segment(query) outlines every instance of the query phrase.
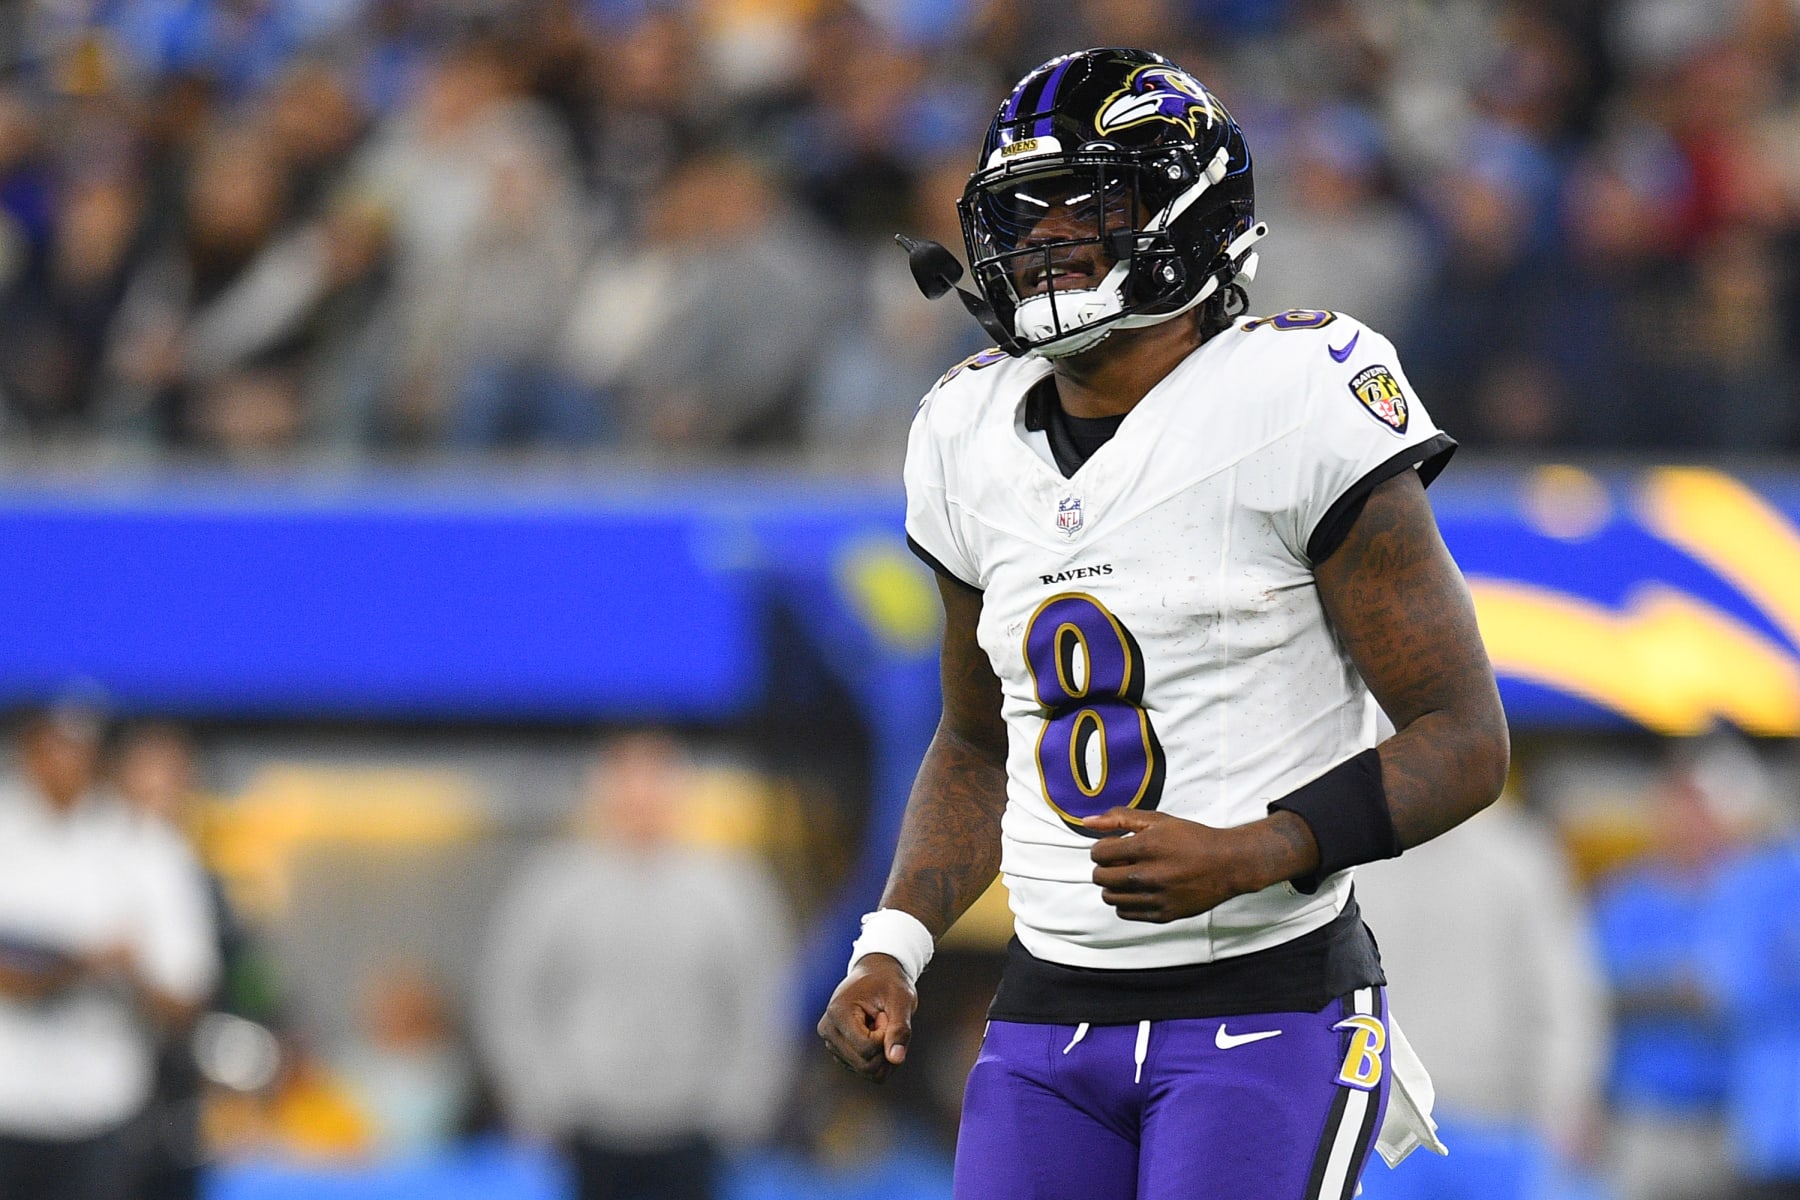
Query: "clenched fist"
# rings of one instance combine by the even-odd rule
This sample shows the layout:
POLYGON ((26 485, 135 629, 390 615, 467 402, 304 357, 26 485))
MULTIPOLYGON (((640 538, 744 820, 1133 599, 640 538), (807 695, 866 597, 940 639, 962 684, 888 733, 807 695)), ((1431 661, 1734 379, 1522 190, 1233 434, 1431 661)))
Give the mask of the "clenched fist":
POLYGON ((879 1083, 904 1060, 911 1033, 911 1018, 917 1004, 917 994, 895 958, 879 953, 863 956, 833 993, 817 1029, 833 1056, 855 1073, 879 1083))

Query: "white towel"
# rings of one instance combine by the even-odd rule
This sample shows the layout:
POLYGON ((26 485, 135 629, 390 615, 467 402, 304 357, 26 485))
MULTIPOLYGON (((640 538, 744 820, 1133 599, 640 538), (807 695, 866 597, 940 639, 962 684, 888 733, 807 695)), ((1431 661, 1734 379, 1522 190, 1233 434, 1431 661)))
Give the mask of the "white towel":
POLYGON ((1390 1005, 1387 1017, 1391 1079, 1388 1103, 1375 1146, 1389 1168, 1395 1167, 1412 1152, 1422 1146, 1439 1155, 1448 1155, 1448 1149, 1437 1135, 1436 1124, 1431 1115, 1435 1097, 1434 1087, 1424 1065, 1406 1039, 1390 1005))

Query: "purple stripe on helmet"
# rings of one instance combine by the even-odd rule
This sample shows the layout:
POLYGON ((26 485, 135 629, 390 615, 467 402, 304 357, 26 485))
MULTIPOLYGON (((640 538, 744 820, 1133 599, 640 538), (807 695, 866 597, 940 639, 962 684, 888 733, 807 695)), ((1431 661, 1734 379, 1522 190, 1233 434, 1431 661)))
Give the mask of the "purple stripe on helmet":
POLYGON ((1008 122, 1016 119, 1025 92, 1034 81, 1028 75, 1013 91, 1003 109, 1001 116, 1001 122, 1008 122))
MULTIPOLYGON (((1038 110, 1047 114, 1053 109, 1057 91, 1064 76, 1075 59, 1072 55, 1057 66, 1046 81, 1038 102, 1038 110)), ((1046 115, 1034 123, 1031 136, 1040 137, 1050 134, 1053 128, 1052 118, 1046 115)))

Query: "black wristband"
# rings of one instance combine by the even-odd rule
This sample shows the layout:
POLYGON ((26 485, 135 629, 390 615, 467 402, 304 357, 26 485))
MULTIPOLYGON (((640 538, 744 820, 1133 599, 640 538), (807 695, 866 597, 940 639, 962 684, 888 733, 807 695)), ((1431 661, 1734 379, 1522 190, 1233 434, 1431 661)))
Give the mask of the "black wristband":
POLYGON ((1320 862, 1315 871, 1290 881, 1302 894, 1313 894, 1327 876, 1354 865, 1398 856, 1402 849, 1388 808, 1378 752, 1371 748, 1335 766, 1325 774, 1268 805, 1268 812, 1291 811, 1307 823, 1319 848, 1320 862))

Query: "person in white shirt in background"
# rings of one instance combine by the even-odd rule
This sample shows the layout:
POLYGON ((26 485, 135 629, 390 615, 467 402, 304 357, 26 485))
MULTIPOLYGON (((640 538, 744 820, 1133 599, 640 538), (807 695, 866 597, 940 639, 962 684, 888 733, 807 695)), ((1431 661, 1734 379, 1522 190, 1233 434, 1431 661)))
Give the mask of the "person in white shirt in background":
MULTIPOLYGON (((1371 865, 1357 875, 1357 897, 1373 929, 1378 929, 1382 959, 1394 984, 1408 995, 1407 1033, 1431 1068, 1451 1158, 1414 1168, 1465 1179, 1504 1174, 1520 1181, 1521 1198, 1561 1193, 1558 1181, 1596 1155, 1603 1130, 1602 1094, 1611 1032, 1610 1003, 1596 945, 1566 857, 1546 823, 1508 796, 1461 827, 1400 860, 1371 865), (1504 1166, 1486 1158, 1489 1154, 1509 1159, 1504 1166)), ((1380 1200, 1383 1190, 1371 1184, 1369 1200, 1380 1200)))
POLYGON ((495 909, 477 1010, 476 1032, 509 1122, 517 1130, 557 1139, 571 1160, 579 1200, 704 1200, 716 1194, 721 1152, 763 1136, 780 1114, 797 1049, 791 975, 794 941, 785 902, 770 870, 750 852, 696 844, 680 827, 696 774, 684 748, 666 733, 620 734, 599 755, 586 783, 580 837, 546 845, 527 859, 495 909))
POLYGON ((144 1105, 150 1092, 158 1034, 190 1022, 213 987, 219 971, 212 912, 200 869, 182 839, 169 827, 136 816, 98 786, 104 724, 91 710, 59 709, 29 713, 17 727, 17 775, 0 783, 0 1065, 0 1195, 10 1200, 113 1200, 128 1178, 119 1133, 144 1105))

